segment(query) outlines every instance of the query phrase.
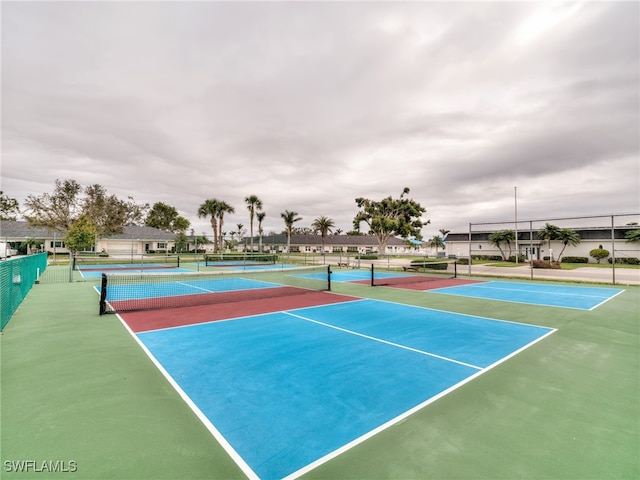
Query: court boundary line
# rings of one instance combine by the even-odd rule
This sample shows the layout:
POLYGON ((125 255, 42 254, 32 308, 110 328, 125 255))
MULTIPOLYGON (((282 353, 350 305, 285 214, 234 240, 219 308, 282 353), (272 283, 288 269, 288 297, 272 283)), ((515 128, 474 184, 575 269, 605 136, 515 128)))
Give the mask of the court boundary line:
POLYGON ((142 349, 152 362, 181 398, 230 457, 250 480, 260 480, 260 478, 213 424, 199 408, 197 405, 179 385, 140 339, 137 334, 130 329, 120 314, 116 314, 117 318, 142 349))
MULTIPOLYGON (((444 292, 443 290, 462 287, 467 285, 461 285, 459 286, 454 286, 444 287, 436 289, 420 290, 423 293, 439 294, 453 296, 457 296, 471 299, 492 301, 505 302, 523 305, 556 308, 562 308, 583 311, 591 311, 605 303, 620 294, 626 291, 626 289, 621 289, 616 293, 594 306, 589 308, 585 308, 561 305, 555 305, 543 303, 536 303, 512 300, 474 296, 456 293, 452 293, 444 292)), ((489 281, 487 282, 480 282, 481 285, 493 283, 495 281, 489 281)), ((515 283, 524 284, 521 282, 513 282, 515 283)), ((500 288, 495 288, 495 290, 500 290, 500 288)), ((530 290, 527 292, 535 293, 530 290)), ((586 295, 582 297, 589 298, 586 295)), ((510 289, 502 289, 508 291, 510 289)))
POLYGON ((389 300, 376 299, 365 297, 360 297, 361 300, 373 300, 393 304, 407 306, 427 310, 450 314, 454 314, 468 317, 488 320, 515 324, 545 329, 552 329, 552 327, 545 326, 515 321, 477 315, 448 310, 444 310, 435 308, 418 305, 401 303, 389 300))
POLYGON ((555 328, 499 360, 457 383, 401 414, 388 421, 337 449, 331 452, 300 469, 284 477, 282 480, 293 480, 309 472, 323 464, 333 459, 398 423, 452 392, 460 387, 499 365, 544 339, 557 331, 555 328))
POLYGON ((621 289, 620 291, 608 298, 604 300, 598 304, 589 309, 589 311, 595 310, 597 308, 611 300, 621 294, 627 291, 625 290, 627 289, 621 289))
MULTIPOLYGON (((492 284, 497 283, 508 283, 510 282, 494 281, 490 281, 486 282, 481 282, 477 284, 471 284, 480 288, 486 288, 498 290, 513 291, 532 293, 538 293, 533 290, 527 289, 497 287, 491 287, 492 284)), ((556 295, 589 298, 601 298, 600 296, 594 295, 584 295, 577 293, 564 293, 549 291, 540 291, 541 294, 550 295, 556 295)), ((464 285, 458 286, 442 287, 442 290, 452 288, 464 287, 468 285, 464 285)), ((530 285, 530 284, 519 282, 513 282, 514 285, 530 285)), ((538 284, 541 286, 558 287, 557 285, 543 284, 538 284)), ((614 296, 625 290, 623 288, 622 290, 618 290, 614 296)), ((586 288, 584 287, 565 286, 572 288, 586 288)), ((599 287, 585 287, 588 288, 601 288, 599 287)), ((614 298, 610 296, 606 298, 614 298)))
MULTIPOLYGON (((309 318, 286 311, 282 311, 281 313, 306 321, 357 336, 370 340, 407 350, 416 353, 435 358, 478 370, 482 370, 482 367, 470 364, 457 360, 421 350, 385 340, 347 329, 309 318)), ((309 307, 313 309, 318 307, 309 307)))
MULTIPOLYGON (((480 369, 468 377, 444 390, 406 411, 323 456, 282 478, 282 480, 294 480, 335 458, 421 410, 479 376, 506 361, 556 332, 555 328, 547 327, 460 313, 401 303, 364 297, 356 298, 348 303, 369 300, 452 314, 516 324, 520 324, 532 327, 549 329, 549 331, 490 365, 480 369)), ((119 313, 115 314, 120 322, 134 339, 165 378, 223 449, 250 480, 260 480, 260 478, 233 447, 166 370, 139 338, 137 334, 131 330, 119 313)), ((279 313, 288 314, 292 311, 316 307, 303 307, 289 311, 273 312, 265 314, 252 315, 221 320, 225 321, 279 313)), ((326 324, 326 326, 340 330, 341 328, 326 324)), ((309 319, 308 321, 323 323, 309 319)), ((178 326, 173 328, 183 328, 178 326)))

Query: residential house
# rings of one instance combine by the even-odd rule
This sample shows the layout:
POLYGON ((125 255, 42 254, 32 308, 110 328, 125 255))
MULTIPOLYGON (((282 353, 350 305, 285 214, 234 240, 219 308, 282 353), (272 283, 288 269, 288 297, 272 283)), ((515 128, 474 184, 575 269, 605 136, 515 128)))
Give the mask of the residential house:
MULTIPOLYGON (((322 253, 335 254, 339 253, 370 254, 378 252, 378 240, 376 236, 368 235, 327 235, 324 240, 324 253, 322 245, 322 236, 309 234, 291 234, 290 251, 294 253, 322 253)), ((262 244, 262 251, 269 251, 283 253, 287 251, 288 239, 286 233, 266 236, 253 238, 253 247, 257 251, 262 244)), ((391 237, 387 243, 386 254, 398 254, 411 252, 415 250, 415 246, 399 238, 391 237)), ((247 237, 242 240, 245 250, 251 250, 251 237, 247 237)))
MULTIPOLYGON (((141 226, 126 226, 122 234, 116 234, 103 238, 97 238, 94 246, 89 249, 93 252, 104 252, 114 256, 131 255, 138 255, 147 253, 171 251, 175 243, 175 233, 151 227, 141 226)), ((38 251, 46 251, 53 254, 63 254, 69 252, 64 243, 64 233, 45 228, 38 228, 30 226, 27 221, 0 221, 0 241, 10 243, 14 249, 18 249, 26 242, 32 241, 33 247, 22 248, 22 253, 34 253, 38 251)))

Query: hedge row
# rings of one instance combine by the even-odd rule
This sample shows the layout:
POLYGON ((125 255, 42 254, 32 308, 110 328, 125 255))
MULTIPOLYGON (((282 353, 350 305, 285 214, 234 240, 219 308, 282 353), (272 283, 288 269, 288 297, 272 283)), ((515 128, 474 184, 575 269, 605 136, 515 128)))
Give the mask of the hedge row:
MULTIPOLYGON (((628 257, 626 258, 616 258, 615 261, 616 264, 639 265, 640 265, 640 258, 628 257)), ((607 261, 611 264, 612 263, 612 259, 610 257, 607 261)))

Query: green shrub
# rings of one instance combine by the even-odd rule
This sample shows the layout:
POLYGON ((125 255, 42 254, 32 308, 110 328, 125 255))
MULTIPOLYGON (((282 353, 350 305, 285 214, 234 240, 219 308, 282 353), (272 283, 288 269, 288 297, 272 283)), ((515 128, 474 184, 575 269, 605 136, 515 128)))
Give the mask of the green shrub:
POLYGON ((426 269, 439 270, 447 270, 449 264, 445 263, 428 263, 424 265, 425 270, 426 269))
POLYGON ((478 260, 493 261, 501 261, 504 259, 500 256, 492 255, 472 255, 472 259, 478 260))
POLYGON ((558 262, 551 262, 547 260, 533 260, 532 263, 532 267, 534 268, 547 269, 560 269, 560 263, 558 262))
POLYGON ((588 263, 588 257, 568 256, 566 256, 562 258, 561 262, 564 263, 588 263))
MULTIPOLYGON (((616 264, 637 265, 640 265, 640 259, 633 257, 627 257, 623 258, 616 258, 615 261, 616 264)), ((612 263, 612 259, 610 257, 607 261, 611 264, 612 263)))
POLYGON ((608 250, 601 248, 595 248, 597 249, 592 249, 589 253, 589 254, 592 258, 596 259, 597 263, 600 263, 600 259, 601 260, 608 257, 610 253, 608 250))

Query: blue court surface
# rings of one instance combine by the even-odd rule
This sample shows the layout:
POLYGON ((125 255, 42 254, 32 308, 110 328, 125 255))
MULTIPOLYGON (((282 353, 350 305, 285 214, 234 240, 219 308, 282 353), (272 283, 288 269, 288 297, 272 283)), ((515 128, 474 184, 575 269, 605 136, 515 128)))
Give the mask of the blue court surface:
MULTIPOLYGON (((252 290, 283 287, 281 284, 237 277, 222 277, 218 278, 200 279, 178 281, 179 279, 153 283, 130 283, 110 286, 108 290, 108 301, 122 301, 140 299, 174 297, 246 290, 252 290)), ((96 290, 100 293, 101 287, 95 286, 96 290)))
POLYGON ((477 283, 430 290, 431 293, 452 295, 520 303, 588 310, 592 310, 624 291, 619 289, 582 286, 569 286, 512 282, 490 281, 492 282, 477 283))
POLYGON ((139 333, 137 337, 181 395, 249 477, 262 479, 295 478, 402 419, 552 333, 554 329, 365 299, 335 304, 139 333))

